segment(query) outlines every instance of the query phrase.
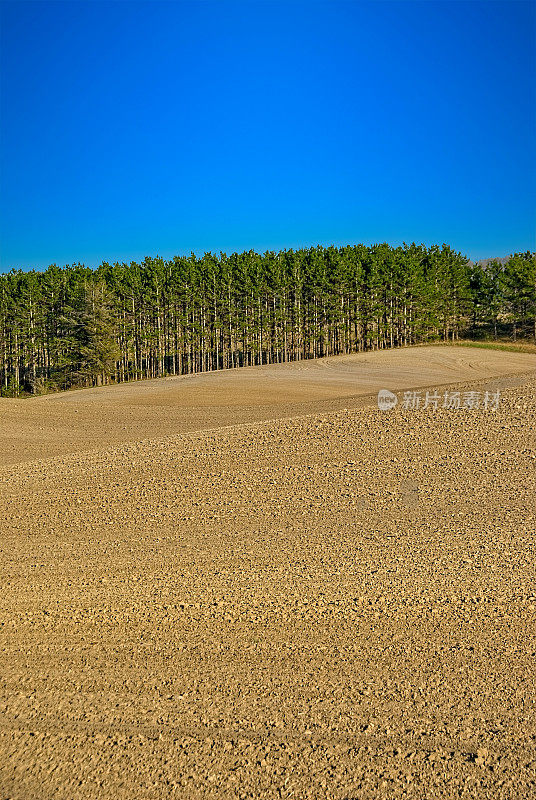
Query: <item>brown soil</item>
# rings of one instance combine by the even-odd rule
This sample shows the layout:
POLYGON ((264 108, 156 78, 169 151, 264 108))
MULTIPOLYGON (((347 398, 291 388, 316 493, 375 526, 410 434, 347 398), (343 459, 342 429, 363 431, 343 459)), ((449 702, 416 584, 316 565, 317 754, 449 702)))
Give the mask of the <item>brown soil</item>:
POLYGON ((182 433, 353 407, 376 405, 377 391, 383 387, 396 391, 417 387, 440 386, 457 382, 483 382, 486 386, 511 385, 510 376, 536 369, 536 355, 452 346, 423 346, 347 356, 152 380, 96 389, 88 389, 18 400, 0 399, 0 465, 73 453, 182 433), (508 375, 506 383, 494 380, 508 375))
POLYGON ((0 400, 3 465, 0 469, 0 516, 2 526, 0 660, 0 795, 3 800, 193 798, 536 798, 535 634, 536 356, 470 348, 425 347, 119 386, 20 401, 0 400), (379 410, 371 405, 373 392, 457 383, 462 390, 502 388, 498 410, 379 410))

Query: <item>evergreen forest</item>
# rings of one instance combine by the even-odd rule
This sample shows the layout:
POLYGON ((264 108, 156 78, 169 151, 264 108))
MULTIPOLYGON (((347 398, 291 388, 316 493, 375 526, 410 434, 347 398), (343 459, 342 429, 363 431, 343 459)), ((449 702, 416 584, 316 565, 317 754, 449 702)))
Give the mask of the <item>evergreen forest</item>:
POLYGON ((0 276, 0 391, 3 396, 17 396, 80 387, 245 366, 266 364, 463 338, 536 337, 536 253, 517 253, 506 259, 474 264, 447 245, 426 247, 415 243, 394 248, 386 244, 312 248, 260 254, 255 252, 170 258, 147 258, 141 263, 102 263, 96 270, 78 264, 61 268, 53 264, 43 272, 15 270, 0 276))

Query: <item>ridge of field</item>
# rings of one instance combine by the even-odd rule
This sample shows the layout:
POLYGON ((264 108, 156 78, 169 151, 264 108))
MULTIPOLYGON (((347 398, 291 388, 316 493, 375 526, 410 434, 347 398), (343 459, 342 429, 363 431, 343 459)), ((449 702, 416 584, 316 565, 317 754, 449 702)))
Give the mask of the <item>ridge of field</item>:
MULTIPOLYGON (((103 436, 91 452, 66 452, 42 459, 7 464, 0 468, 0 518, 2 522, 0 661, 0 786, 9 800, 121 800, 285 798, 347 800, 457 798, 536 798, 536 609, 534 537, 536 526, 536 376, 529 356, 510 362, 511 353, 459 350, 461 361, 432 374, 430 384, 446 376, 502 384, 498 410, 344 408, 317 411, 297 417, 250 422, 239 404, 228 417, 238 423, 211 430, 169 430, 157 421, 140 428, 158 435, 115 443, 103 436), (502 368, 533 373, 498 377, 502 368)), ((427 357, 435 371, 447 348, 413 348, 415 362, 399 380, 419 382, 427 357)), ((127 389, 165 392, 153 383, 86 392, 96 420, 110 408, 98 396, 118 397, 127 389)), ((368 388, 398 388, 383 369, 394 353, 375 354, 381 375, 370 369, 368 388)), ((63 409, 84 392, 7 404, 63 409)), ((314 374, 308 386, 334 370, 330 364, 301 364, 314 374)), ((328 401, 343 402, 349 384, 343 381, 328 401)), ((300 384, 298 410, 307 409, 306 388, 300 384)), ((354 359, 336 370, 354 375, 354 359)), ((277 414, 290 405, 258 405, 277 414)), ((225 373, 240 382, 246 370, 225 373)), ((206 399, 208 422, 218 420, 206 399)), ((168 414, 178 393, 170 389, 168 414)), ((292 372, 289 365, 264 372, 292 372)))
MULTIPOLYGON (((67 392, 20 400, 0 398, 0 465, 107 447, 124 443, 184 432, 223 427, 230 425, 373 404, 380 388, 396 391, 428 387, 433 388, 457 382, 489 381, 536 370, 536 355, 443 345, 394 349, 281 364, 216 371, 67 392)), ((503 385, 497 381, 490 386, 503 385)))

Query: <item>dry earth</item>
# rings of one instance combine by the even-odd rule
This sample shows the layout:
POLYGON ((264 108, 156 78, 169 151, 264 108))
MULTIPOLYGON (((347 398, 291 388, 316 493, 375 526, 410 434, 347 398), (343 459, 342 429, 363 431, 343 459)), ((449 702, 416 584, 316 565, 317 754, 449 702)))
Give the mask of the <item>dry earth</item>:
POLYGON ((486 387, 490 378, 512 375, 536 368, 536 357, 517 353, 455 347, 426 346, 302 362, 232 370, 133 383, 106 388, 82 390, 22 400, 0 399, 0 465, 73 453, 175 434, 272 419, 374 404, 379 388, 388 388, 394 391, 417 387, 440 386, 458 381, 486 381, 486 387))
POLYGON ((0 400, 3 465, 0 469, 0 516, 2 528, 0 650, 0 797, 4 800, 140 800, 162 798, 536 798, 536 604, 534 532, 536 528, 536 356, 465 348, 428 347, 84 391, 22 401, 0 400), (369 404, 373 391, 453 384, 480 390, 502 387, 498 411, 432 409, 380 411, 369 404))

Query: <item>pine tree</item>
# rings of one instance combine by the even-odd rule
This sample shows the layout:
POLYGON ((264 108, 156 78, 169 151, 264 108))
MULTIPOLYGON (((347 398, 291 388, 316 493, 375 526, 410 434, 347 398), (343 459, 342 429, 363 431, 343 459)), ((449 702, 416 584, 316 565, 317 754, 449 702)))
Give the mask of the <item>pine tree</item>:
POLYGON ((71 325, 72 359, 74 367, 72 373, 73 383, 91 386, 98 386, 106 384, 115 372, 116 362, 120 355, 115 336, 114 324, 112 312, 112 297, 104 283, 89 281, 83 285, 80 306, 72 312, 71 325))
POLYGON ((393 248, 384 243, 371 246, 321 247, 260 254, 253 252, 171 258, 147 258, 140 264, 102 264, 96 271, 79 264, 63 268, 52 264, 44 273, 15 271, 0 277, 0 393, 11 395, 159 376, 291 360, 413 344, 438 338, 455 339, 466 329, 474 334, 489 328, 496 337, 500 322, 509 321, 514 337, 529 330, 536 336, 536 254, 518 252, 504 265, 493 261, 485 267, 469 264, 466 258, 446 245, 427 248, 414 243, 393 248))

